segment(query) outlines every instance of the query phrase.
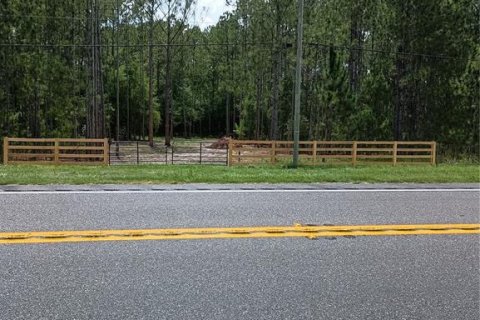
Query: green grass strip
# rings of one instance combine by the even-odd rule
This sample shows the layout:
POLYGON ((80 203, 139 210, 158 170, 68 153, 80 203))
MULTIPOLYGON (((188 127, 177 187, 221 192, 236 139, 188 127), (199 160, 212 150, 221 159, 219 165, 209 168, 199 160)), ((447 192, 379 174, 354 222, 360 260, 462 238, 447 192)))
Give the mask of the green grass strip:
POLYGON ((0 184, 146 184, 207 183, 309 183, 332 182, 349 182, 358 183, 362 182, 433 183, 480 183, 480 165, 458 165, 387 166, 373 165, 355 166, 332 166, 304 167, 293 169, 277 166, 249 166, 231 167, 207 165, 166 165, 90 166, 16 165, 0 166, 0 184))

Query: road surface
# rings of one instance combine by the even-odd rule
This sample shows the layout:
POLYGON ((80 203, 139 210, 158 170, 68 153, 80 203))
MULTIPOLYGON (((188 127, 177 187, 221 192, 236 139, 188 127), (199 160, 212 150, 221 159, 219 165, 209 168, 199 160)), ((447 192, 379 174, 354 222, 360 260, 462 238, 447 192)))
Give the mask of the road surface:
MULTIPOLYGON (((480 319, 479 235, 404 236, 344 237, 310 239, 304 238, 102 242, 0 245, 0 319, 480 319)), ((479 185, 331 185, 155 186, 98 186, 0 187, 0 231, 34 231, 252 226, 307 224, 330 225, 432 224, 480 223, 479 185)))

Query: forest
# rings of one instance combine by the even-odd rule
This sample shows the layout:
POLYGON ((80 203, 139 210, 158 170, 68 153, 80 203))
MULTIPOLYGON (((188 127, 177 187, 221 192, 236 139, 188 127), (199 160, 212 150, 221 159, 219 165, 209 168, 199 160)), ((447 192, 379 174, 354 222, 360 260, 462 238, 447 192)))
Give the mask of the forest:
MULTIPOLYGON (((0 8, 0 137, 107 137, 113 140, 148 140, 170 144, 175 137, 217 137, 234 135, 242 138, 284 140, 292 140, 297 24, 297 0, 228 0, 231 10, 224 13, 216 24, 202 30, 197 22, 206 11, 193 0, 1 0, 0 8)), ((480 6, 478 0, 305 0, 300 135, 303 140, 434 140, 446 146, 462 146, 469 152, 478 152, 480 112, 480 6)))

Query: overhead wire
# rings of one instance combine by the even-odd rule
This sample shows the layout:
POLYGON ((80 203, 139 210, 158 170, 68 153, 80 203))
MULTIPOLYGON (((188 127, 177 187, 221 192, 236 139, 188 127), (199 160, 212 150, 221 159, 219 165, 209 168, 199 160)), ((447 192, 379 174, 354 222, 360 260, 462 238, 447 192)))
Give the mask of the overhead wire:
MULTIPOLYGON (((440 54, 436 54, 420 52, 412 52, 388 50, 335 44, 330 44, 318 42, 305 42, 303 45, 313 47, 322 47, 333 48, 339 50, 368 52, 378 54, 401 56, 413 56, 434 59, 469 62, 476 61, 480 61, 480 59, 462 57, 440 54)), ((232 43, 165 43, 123 44, 116 44, 115 47, 125 48, 156 47, 206 47, 210 46, 214 47, 223 46, 233 47, 240 46, 265 46, 270 50, 272 46, 277 44, 272 42, 236 42, 232 43)), ((91 48, 92 46, 109 47, 113 46, 110 44, 100 44, 96 45, 90 44, 76 44, 66 43, 68 44, 36 43, 13 42, 11 43, 0 43, 0 47, 29 47, 62 48, 66 47, 83 48, 91 48)), ((63 16, 41 15, 15 14, 0 14, 0 17, 35 18, 86 21, 97 18, 63 16)), ((293 44, 287 42, 283 44, 284 48, 292 48, 293 44)), ((105 4, 103 9, 115 9, 115 7, 105 4)), ((111 19, 105 19, 104 22, 111 21, 111 19)))
MULTIPOLYGON (((342 50, 354 50, 388 55, 411 56, 416 56, 425 58, 449 60, 464 61, 480 61, 479 59, 465 58, 447 55, 423 53, 418 52, 396 51, 369 48, 354 46, 353 47, 349 46, 332 44, 307 42, 303 45, 314 47, 324 47, 342 50)), ((269 50, 276 43, 270 42, 252 42, 242 43, 238 42, 234 43, 216 43, 218 42, 202 43, 195 42, 191 43, 160 43, 128 44, 119 44, 114 46, 117 47, 130 48, 151 47, 192 47, 225 46, 229 47, 246 46, 261 46, 265 47, 269 50)), ((0 47, 41 47, 50 48, 55 47, 62 48, 66 47, 89 48, 96 46, 97 47, 111 47, 111 44, 98 44, 94 45, 90 44, 62 44, 40 43, 25 43, 17 42, 15 43, 0 43, 0 47)), ((284 47, 289 48, 293 47, 293 45, 285 42, 284 47)))

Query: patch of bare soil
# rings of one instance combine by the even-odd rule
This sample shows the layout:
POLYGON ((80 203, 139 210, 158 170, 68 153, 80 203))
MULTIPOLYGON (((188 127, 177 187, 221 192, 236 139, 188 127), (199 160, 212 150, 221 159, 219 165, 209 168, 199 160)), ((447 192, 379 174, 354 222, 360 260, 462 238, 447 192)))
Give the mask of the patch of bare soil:
POLYGON ((226 137, 222 137, 210 145, 209 148, 214 149, 227 149, 228 147, 228 138, 226 137))

